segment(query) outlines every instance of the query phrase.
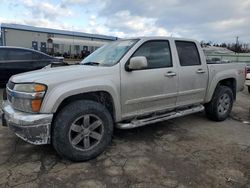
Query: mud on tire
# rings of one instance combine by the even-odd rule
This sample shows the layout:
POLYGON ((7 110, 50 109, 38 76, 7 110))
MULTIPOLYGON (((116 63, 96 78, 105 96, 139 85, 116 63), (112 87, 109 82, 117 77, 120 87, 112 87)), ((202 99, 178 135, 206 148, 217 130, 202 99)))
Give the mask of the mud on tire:
POLYGON ((233 94, 232 89, 226 86, 218 86, 215 91, 212 99, 209 103, 205 104, 205 111, 208 118, 215 121, 222 121, 226 119, 230 114, 232 109, 233 103, 233 94))
POLYGON ((79 100, 71 103, 65 106, 57 115, 54 121, 52 128, 52 142, 53 146, 59 155, 70 160, 77 161, 85 161, 91 159, 95 157, 104 151, 111 141, 113 132, 113 121, 111 116, 108 110, 101 104, 93 101, 85 100, 79 100))

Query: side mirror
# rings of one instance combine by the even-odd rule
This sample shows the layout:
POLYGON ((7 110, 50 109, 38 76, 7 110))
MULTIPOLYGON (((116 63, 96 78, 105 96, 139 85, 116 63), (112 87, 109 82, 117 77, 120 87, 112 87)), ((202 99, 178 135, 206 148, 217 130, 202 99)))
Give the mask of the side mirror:
POLYGON ((148 67, 148 63, 146 57, 144 56, 138 56, 136 57, 132 57, 129 62, 128 67, 129 70, 137 70, 144 69, 148 67))

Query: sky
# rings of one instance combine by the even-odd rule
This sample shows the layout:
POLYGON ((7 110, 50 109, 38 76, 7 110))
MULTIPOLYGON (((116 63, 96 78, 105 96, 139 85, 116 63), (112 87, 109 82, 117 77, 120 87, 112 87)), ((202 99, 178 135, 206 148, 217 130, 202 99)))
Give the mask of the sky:
POLYGON ((152 1, 144 0, 52 0, 0 0, 0 23, 12 23, 51 28, 99 34, 109 35, 124 38, 142 36, 167 36, 191 38, 196 40, 216 43, 220 43, 224 42, 228 43, 235 42, 236 36, 239 36, 240 42, 246 43, 250 43, 250 0, 150 0, 152 1))

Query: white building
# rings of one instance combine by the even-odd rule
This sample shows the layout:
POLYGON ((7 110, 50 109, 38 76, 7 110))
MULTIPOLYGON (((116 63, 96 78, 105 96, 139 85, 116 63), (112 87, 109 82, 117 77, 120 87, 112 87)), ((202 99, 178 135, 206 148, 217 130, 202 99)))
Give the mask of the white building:
POLYGON ((101 35, 70 31, 61 30, 36 27, 24 25, 15 24, 11 24, 1 23, 1 37, 0 39, 3 46, 14 46, 30 48, 44 52, 50 54, 55 54, 59 55, 66 54, 64 53, 73 55, 80 54, 84 51, 92 52, 99 47, 111 41, 117 40, 117 37, 101 35))

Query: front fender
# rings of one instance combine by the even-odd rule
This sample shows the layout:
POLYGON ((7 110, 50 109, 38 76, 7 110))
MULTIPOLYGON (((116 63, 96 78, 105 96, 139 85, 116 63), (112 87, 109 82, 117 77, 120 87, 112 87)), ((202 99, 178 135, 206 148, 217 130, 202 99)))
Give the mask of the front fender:
POLYGON ((85 93, 99 91, 103 91, 107 92, 112 96, 115 109, 115 116, 118 121, 121 117, 120 116, 121 112, 119 94, 120 89, 119 88, 119 84, 115 83, 111 80, 106 80, 104 76, 102 80, 98 79, 76 81, 72 82, 68 82, 57 85, 50 88, 49 86, 48 91, 43 101, 42 107, 40 112, 43 113, 55 113, 62 102, 65 99, 71 96, 85 93))

